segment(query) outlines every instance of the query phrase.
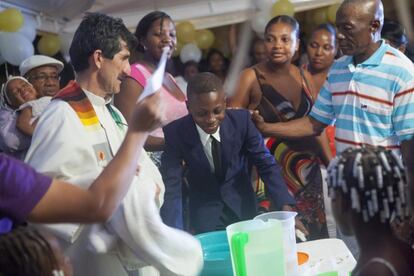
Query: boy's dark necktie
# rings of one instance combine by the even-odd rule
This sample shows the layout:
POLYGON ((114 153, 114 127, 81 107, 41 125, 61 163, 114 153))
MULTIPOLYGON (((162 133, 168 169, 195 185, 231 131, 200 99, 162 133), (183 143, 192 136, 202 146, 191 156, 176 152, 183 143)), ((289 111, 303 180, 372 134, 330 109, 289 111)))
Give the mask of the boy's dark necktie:
POLYGON ((211 134, 211 144, 212 156, 214 165, 214 169, 215 175, 218 180, 221 180, 222 176, 222 169, 221 150, 221 146, 219 141, 217 141, 211 134))

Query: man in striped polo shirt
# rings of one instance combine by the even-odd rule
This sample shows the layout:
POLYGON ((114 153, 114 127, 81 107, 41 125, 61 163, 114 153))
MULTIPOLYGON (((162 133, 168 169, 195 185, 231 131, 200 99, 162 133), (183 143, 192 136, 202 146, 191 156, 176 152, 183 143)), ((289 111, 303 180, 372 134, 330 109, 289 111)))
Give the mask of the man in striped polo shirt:
MULTIPOLYGON (((383 42, 380 35, 384 19, 383 6, 381 0, 345 0, 339 8, 336 17, 337 35, 339 46, 345 56, 336 61, 331 68, 327 80, 320 92, 314 107, 308 116, 284 123, 269 124, 264 122, 262 117, 256 112, 252 115, 257 127, 264 135, 288 138, 294 138, 319 135, 325 127, 335 122, 336 128, 336 146, 338 154, 348 147, 359 147, 365 145, 382 146, 393 149, 402 154, 407 170, 412 209, 414 209, 414 65, 403 53, 383 42)), ((358 255, 358 250, 352 238, 343 239, 354 254, 358 255)), ((402 237, 412 243, 408 237, 402 237)), ((414 218, 411 224, 414 229, 414 218)))
POLYGON ((269 136, 289 138, 294 138, 319 135, 325 127, 335 122, 336 128, 336 145, 338 153, 349 147, 358 147, 364 145, 382 146, 400 151, 409 170, 411 196, 414 200, 414 66, 406 56, 380 39, 380 35, 384 17, 383 12, 383 6, 380 0, 345 0, 338 9, 336 23, 338 30, 338 38, 339 46, 345 55, 334 63, 328 75, 327 79, 309 116, 284 123, 269 124, 264 122, 262 117, 256 111, 253 115, 253 119, 261 132, 269 136))

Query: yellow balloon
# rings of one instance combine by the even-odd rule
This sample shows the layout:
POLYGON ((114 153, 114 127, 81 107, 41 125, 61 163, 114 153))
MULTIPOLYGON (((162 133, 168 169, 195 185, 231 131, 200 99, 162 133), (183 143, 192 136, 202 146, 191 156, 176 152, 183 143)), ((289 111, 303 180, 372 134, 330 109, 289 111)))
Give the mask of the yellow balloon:
POLYGON ((294 14, 294 5, 288 0, 278 0, 277 2, 273 4, 271 11, 272 18, 273 17, 280 15, 286 15, 293 16, 294 14))
POLYGON ((324 8, 320 8, 315 10, 314 10, 311 15, 312 21, 311 23, 315 24, 316 26, 321 24, 329 22, 328 21, 327 14, 327 10, 324 8))
POLYGON ((195 37, 195 29, 192 23, 188 21, 183 21, 176 26, 177 39, 183 44, 189 43, 194 41, 195 37))
POLYGON ((1 31, 10 32, 16 32, 23 26, 24 22, 24 18, 21 12, 18 10, 14 8, 9 8, 7 9, 6 9, 0 13, 0 29, 1 31))
POLYGON ((215 38, 214 34, 211 30, 205 29, 201 29, 203 30, 198 30, 196 33, 196 42, 197 46, 201 49, 208 49, 213 45, 215 38))
POLYGON ((183 46, 183 44, 177 41, 177 43, 174 51, 172 55, 174 57, 180 56, 179 55, 183 46))
POLYGON ((340 5, 341 4, 337 4, 329 6, 327 10, 327 14, 328 20, 329 22, 334 24, 336 20, 336 14, 338 9, 340 5))
POLYGON ((61 45, 59 37, 56 35, 43 35, 40 39, 37 45, 37 48, 40 54, 51 56, 54 56, 60 49, 61 45))

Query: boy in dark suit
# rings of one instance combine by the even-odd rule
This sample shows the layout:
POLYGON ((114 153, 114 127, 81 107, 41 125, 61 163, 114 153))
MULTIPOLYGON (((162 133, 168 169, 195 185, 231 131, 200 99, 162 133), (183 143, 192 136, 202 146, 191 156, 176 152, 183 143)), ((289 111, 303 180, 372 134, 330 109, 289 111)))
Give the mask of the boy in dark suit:
POLYGON ((178 228, 183 228, 182 198, 182 179, 184 163, 188 171, 187 178, 189 186, 189 202, 190 226, 197 233, 212 231, 225 228, 229 224, 242 220, 250 219, 255 216, 257 208, 256 198, 250 180, 250 173, 247 165, 248 160, 257 167, 259 174, 266 184, 269 195, 277 209, 291 210, 289 205, 296 204, 293 198, 288 192, 279 167, 265 146, 261 135, 251 121, 250 113, 246 110, 226 110, 226 101, 221 80, 212 73, 200 73, 192 78, 188 84, 187 91, 188 100, 187 105, 190 114, 169 124, 164 127, 165 143, 165 149, 162 158, 161 171, 166 189, 165 194, 165 201, 161 211, 162 218, 166 224, 178 228))

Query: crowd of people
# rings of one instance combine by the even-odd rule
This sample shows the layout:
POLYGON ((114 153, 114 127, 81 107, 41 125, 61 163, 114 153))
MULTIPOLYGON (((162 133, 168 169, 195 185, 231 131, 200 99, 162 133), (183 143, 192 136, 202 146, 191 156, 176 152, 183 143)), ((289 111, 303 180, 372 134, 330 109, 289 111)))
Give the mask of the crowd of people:
POLYGON ((166 72, 160 89, 150 96, 138 101, 161 58, 164 47, 168 47, 167 59, 171 60, 177 43, 175 21, 163 11, 154 11, 143 17, 132 35, 120 19, 97 13, 86 14, 76 31, 70 49, 70 59, 77 77, 62 88, 58 85, 64 64, 56 59, 40 55, 31 56, 19 65, 20 76, 10 76, 1 88, 0 109, 0 275, 189 275, 198 275, 203 265, 203 249, 194 234, 225 229, 230 224, 252 218, 262 212, 285 210, 298 212, 295 225, 310 240, 339 236, 344 239, 358 260, 352 275, 413 275, 414 220, 410 215, 414 206, 414 142, 414 63, 404 55, 408 40, 403 28, 397 21, 385 20, 381 0, 345 0, 339 7, 335 26, 328 24, 318 25, 306 39, 306 63, 297 65, 294 58, 299 49, 300 25, 295 18, 285 15, 274 17, 266 25, 263 38, 255 38, 251 45, 251 60, 241 73, 235 91, 223 91, 230 62, 220 51, 211 48, 203 65, 191 60, 184 65, 181 78, 166 72), (130 57, 136 50, 140 59, 130 65, 130 57), (329 221, 331 215, 337 221, 332 230, 329 221), (342 235, 355 236, 347 240, 342 235))

